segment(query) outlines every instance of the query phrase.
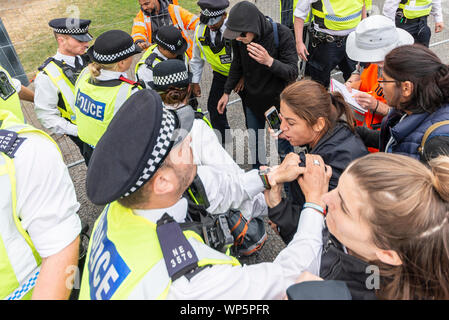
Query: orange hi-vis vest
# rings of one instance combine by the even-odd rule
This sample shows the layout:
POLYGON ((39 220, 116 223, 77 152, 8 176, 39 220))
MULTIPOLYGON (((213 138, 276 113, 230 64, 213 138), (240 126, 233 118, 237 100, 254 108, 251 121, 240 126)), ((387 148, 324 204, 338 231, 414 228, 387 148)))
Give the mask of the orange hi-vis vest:
MULTIPOLYGON (((177 0, 172 2, 176 4, 170 4, 168 7, 169 14, 173 25, 181 31, 184 38, 188 44, 187 53, 190 59, 192 58, 192 54, 193 42, 187 33, 187 30, 191 30, 194 31, 199 21, 199 17, 191 13, 185 9, 177 5, 177 0)), ((135 43, 138 40, 142 40, 151 44, 152 38, 152 30, 151 17, 147 16, 140 10, 134 20, 131 34, 135 43)))
MULTIPOLYGON (((373 63, 367 68, 365 68, 361 75, 361 80, 359 89, 360 91, 369 93, 377 100, 383 103, 387 103, 384 97, 383 90, 378 81, 378 65, 373 63)), ((357 126, 364 126, 370 129, 380 130, 380 125, 384 116, 378 113, 374 113, 373 111, 368 111, 363 115, 354 110, 356 123, 357 126)), ((378 150, 373 148, 369 148, 369 152, 377 152, 378 150)))

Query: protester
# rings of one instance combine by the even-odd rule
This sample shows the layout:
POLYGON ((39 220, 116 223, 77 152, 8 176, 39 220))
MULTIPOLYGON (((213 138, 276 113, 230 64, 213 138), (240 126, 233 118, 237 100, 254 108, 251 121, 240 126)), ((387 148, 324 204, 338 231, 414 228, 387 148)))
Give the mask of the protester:
POLYGON ((441 154, 448 154, 449 146, 449 125, 443 125, 437 128, 423 141, 427 131, 433 125, 449 119, 449 67, 441 62, 435 53, 421 45, 409 45, 399 47, 393 50, 386 56, 383 71, 383 80, 379 81, 383 89, 384 95, 388 105, 394 108, 383 120, 381 131, 374 131, 358 127, 358 131, 368 147, 378 147, 380 151, 391 153, 400 153, 425 161, 441 154))
MULTIPOLYGON (((328 93, 324 87, 315 81, 307 80, 302 80, 288 86, 281 94, 281 128, 282 132, 279 138, 287 140, 293 146, 306 146, 308 153, 320 155, 332 169, 332 175, 329 187, 331 191, 336 187, 341 174, 351 161, 368 153, 362 141, 354 132, 352 111, 339 93, 328 93), (341 116, 346 116, 346 121, 340 120, 341 116)), ((269 208, 268 215, 271 221, 277 225, 280 235, 285 243, 289 243, 295 234, 300 216, 299 213, 305 202, 304 194, 296 179, 288 181, 276 181, 276 186, 272 186, 266 194, 266 200, 269 208), (288 198, 282 200, 281 191, 283 182, 289 182, 290 194, 288 198)), ((292 153, 287 156, 286 160, 290 157, 297 159, 298 155, 292 153)))
POLYGON ((42 126, 52 133, 58 135, 66 135, 76 144, 85 160, 91 152, 91 147, 82 141, 78 136, 78 129, 76 124, 75 107, 75 94, 74 87, 78 76, 83 68, 87 66, 89 59, 85 53, 89 46, 89 42, 93 39, 89 32, 90 20, 66 18, 58 18, 50 21, 48 25, 52 28, 58 47, 57 52, 54 56, 49 58, 38 68, 40 72, 37 75, 34 82, 35 86, 34 109, 37 117, 42 126))
POLYGON ((397 0, 385 0, 383 8, 383 14, 392 20, 398 28, 401 28, 409 32, 414 38, 416 43, 419 43, 429 47, 431 35, 431 31, 427 23, 427 19, 430 14, 434 16, 435 22, 435 33, 441 32, 444 28, 443 16, 441 0, 429 0, 413 1, 407 0, 403 1, 397 0))
MULTIPOLYGON (((223 113, 229 100, 229 95, 243 76, 244 89, 240 94, 243 102, 246 124, 247 128, 251 130, 255 137, 251 138, 249 144, 256 159, 253 163, 253 168, 258 168, 261 163, 265 163, 265 121, 264 113, 272 106, 279 107, 279 95, 284 88, 298 77, 298 58, 295 50, 293 36, 286 26, 269 21, 255 5, 247 1, 243 1, 236 4, 230 11, 226 24, 227 28, 223 36, 228 39, 233 39, 232 43, 234 56, 226 83, 224 93, 217 106, 219 113, 223 113)), ((291 151, 291 146, 280 140, 279 152, 282 157, 291 151)))
POLYGON ((354 74, 347 80, 346 84, 349 89, 354 88, 363 92, 354 94, 354 98, 360 105, 369 111, 364 115, 362 120, 359 112, 354 111, 355 119, 358 126, 364 126, 372 129, 373 127, 380 128, 380 123, 383 117, 388 114, 389 108, 383 96, 383 92, 378 81, 382 79, 382 72, 384 57, 393 49, 402 45, 413 44, 413 38, 408 32, 394 26, 394 23, 384 16, 378 15, 374 15, 363 20, 357 27, 355 31, 349 34, 346 45, 346 51, 349 57, 355 61, 366 63, 365 67, 361 67, 360 74, 354 74), (370 42, 369 48, 365 45, 370 42))
POLYGON ((172 25, 177 27, 181 31, 182 35, 188 44, 187 53, 190 59, 192 56, 192 45, 193 43, 186 30, 194 30, 199 20, 199 18, 185 9, 179 6, 177 0, 139 0, 140 8, 141 8, 134 20, 131 34, 134 41, 142 50, 146 50, 153 43, 155 43, 155 36, 160 28, 163 26, 168 26, 172 25))
MULTIPOLYGON (((141 52, 140 47, 134 44, 130 35, 123 31, 119 30, 110 30, 100 35, 95 42, 93 46, 89 48, 88 53, 92 60, 88 68, 84 69, 77 80, 75 89, 76 95, 76 101, 75 101, 78 132, 80 139, 94 148, 112 119, 126 99, 141 88, 137 83, 126 78, 126 73, 133 61, 133 56, 141 52)), ((91 153, 87 157, 86 164, 88 165, 91 153)))
MULTIPOLYGON (((382 78, 383 61, 386 54, 396 47, 407 44, 413 44, 413 37, 406 31, 395 27, 394 23, 384 16, 378 15, 373 15, 361 21, 356 30, 349 34, 346 44, 346 50, 348 57, 355 61, 367 63, 364 68, 359 65, 360 69, 357 73, 353 73, 346 83, 347 88, 351 93, 353 88, 361 91, 353 95, 357 103, 358 103, 368 111, 363 114, 357 110, 353 110, 356 125, 379 130, 383 117, 387 115, 390 109, 386 102, 383 92, 378 81, 382 78)), ((369 151, 374 152, 379 150, 370 147, 369 151)))
POLYGON ((10 300, 31 299, 68 299, 75 277, 80 241, 81 222, 77 212, 80 206, 76 198, 75 189, 56 143, 44 132, 24 123, 7 110, 0 110, 0 141, 10 141, 0 147, 0 226, 0 259, 1 263, 0 272, 1 283, 0 290, 0 299, 10 300))
MULTIPOLYGON (((188 133, 193 124, 193 119, 183 112, 168 110, 162 107, 162 101, 155 91, 141 90, 129 98, 114 118, 95 149, 87 175, 87 195, 92 202, 99 205, 108 204, 94 226, 81 285, 80 299, 183 299, 187 300, 204 299, 280 299, 284 297, 285 291, 315 259, 318 249, 315 245, 321 237, 308 238, 310 224, 322 223, 322 217, 309 207, 303 211, 297 237, 281 252, 273 263, 261 263, 242 267, 236 259, 206 245, 203 237, 208 234, 188 229, 196 226, 189 213, 186 199, 181 197, 194 178, 198 169, 193 163, 193 155, 189 146, 191 139, 188 133), (131 125, 133 130, 121 130, 131 125)), ((297 176, 303 172, 307 177, 307 168, 300 168, 297 161, 285 174, 297 176)), ((309 167, 319 157, 311 154, 308 158, 309 167)), ((321 182, 326 187, 328 176, 321 182)), ((229 193, 223 192, 223 196, 230 197, 229 193)))
MULTIPOLYGON (((337 188, 323 196, 319 205, 327 208, 326 222, 330 235, 324 237, 319 275, 326 280, 342 280, 346 282, 354 299, 368 299, 375 298, 393 300, 430 300, 449 299, 449 225, 448 220, 449 198, 448 188, 449 182, 449 158, 445 156, 430 160, 428 167, 409 157, 382 153, 375 153, 354 161, 341 176, 337 188)), ((310 231, 322 235, 322 225, 318 228, 310 231)))

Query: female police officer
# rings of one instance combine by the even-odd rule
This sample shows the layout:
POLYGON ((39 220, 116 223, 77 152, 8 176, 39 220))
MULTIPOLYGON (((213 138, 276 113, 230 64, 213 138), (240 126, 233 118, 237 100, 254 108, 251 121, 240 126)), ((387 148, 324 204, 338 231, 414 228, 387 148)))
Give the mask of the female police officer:
POLYGON ((132 56, 141 52, 140 47, 134 44, 130 35, 123 31, 119 30, 111 30, 100 35, 93 46, 89 48, 88 53, 93 62, 80 74, 75 87, 76 98, 75 102, 78 131, 78 135, 83 142, 95 147, 98 141, 105 131, 113 117, 127 98, 140 88, 137 83, 126 78, 126 71, 130 68, 132 61, 132 56))

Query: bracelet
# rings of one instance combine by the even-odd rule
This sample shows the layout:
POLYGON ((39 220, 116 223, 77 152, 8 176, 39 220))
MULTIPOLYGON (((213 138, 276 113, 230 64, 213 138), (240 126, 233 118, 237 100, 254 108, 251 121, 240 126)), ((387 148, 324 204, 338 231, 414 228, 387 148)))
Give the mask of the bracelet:
POLYGON ((271 186, 268 180, 268 172, 270 171, 268 168, 267 170, 259 171, 259 175, 261 180, 263 184, 265 189, 271 189, 271 186))
POLYGON ((319 212, 324 216, 322 217, 326 217, 327 211, 322 207, 314 203, 309 202, 305 202, 303 206, 303 210, 305 208, 311 208, 319 212))

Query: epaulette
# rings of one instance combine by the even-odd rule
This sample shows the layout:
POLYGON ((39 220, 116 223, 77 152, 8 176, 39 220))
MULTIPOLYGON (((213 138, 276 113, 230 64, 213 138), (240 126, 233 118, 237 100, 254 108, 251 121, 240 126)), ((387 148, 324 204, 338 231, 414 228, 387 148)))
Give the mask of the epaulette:
POLYGON ((39 67, 38 68, 39 71, 41 71, 51 62, 55 60, 53 57, 48 57, 50 58, 47 58, 43 64, 39 67))

